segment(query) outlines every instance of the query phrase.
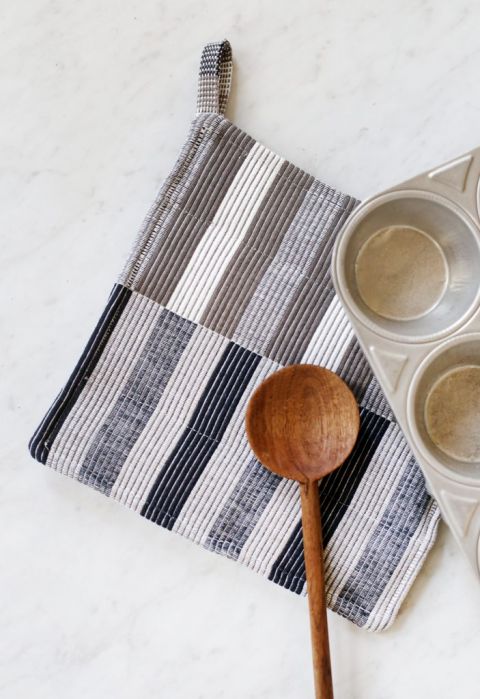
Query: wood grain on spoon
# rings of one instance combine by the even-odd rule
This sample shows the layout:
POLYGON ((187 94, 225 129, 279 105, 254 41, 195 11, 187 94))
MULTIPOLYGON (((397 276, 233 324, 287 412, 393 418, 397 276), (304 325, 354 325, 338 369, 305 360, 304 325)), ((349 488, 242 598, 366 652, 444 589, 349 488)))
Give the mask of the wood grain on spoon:
POLYGON ((302 517, 305 560, 310 613, 316 699, 329 699, 333 697, 325 597, 321 521, 317 481, 341 466, 352 450, 359 432, 359 413, 356 401, 351 391, 337 375, 326 369, 311 365, 293 365, 277 372, 266 379, 254 392, 247 407, 246 424, 247 436, 254 452, 263 465, 280 476, 298 481, 301 487, 302 517))

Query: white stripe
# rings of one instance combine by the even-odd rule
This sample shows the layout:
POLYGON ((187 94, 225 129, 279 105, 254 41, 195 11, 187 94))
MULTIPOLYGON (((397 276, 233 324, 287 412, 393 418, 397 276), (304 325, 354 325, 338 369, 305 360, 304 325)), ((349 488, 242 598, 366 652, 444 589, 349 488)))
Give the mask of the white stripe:
POLYGON ((216 214, 177 285, 168 304, 168 308, 193 321, 199 320, 225 270, 237 251, 253 219, 265 197, 284 160, 273 153, 260 144, 256 144, 249 153, 228 190, 216 214))
POLYGON ((265 575, 269 574, 275 562, 285 546, 300 516, 300 495, 297 483, 283 478, 277 488, 242 549, 238 561, 247 565, 255 571, 265 575))
POLYGON ((319 364, 334 371, 343 357, 343 349, 347 347, 353 336, 353 329, 336 295, 332 301, 319 323, 305 351, 301 361, 305 363, 319 364))

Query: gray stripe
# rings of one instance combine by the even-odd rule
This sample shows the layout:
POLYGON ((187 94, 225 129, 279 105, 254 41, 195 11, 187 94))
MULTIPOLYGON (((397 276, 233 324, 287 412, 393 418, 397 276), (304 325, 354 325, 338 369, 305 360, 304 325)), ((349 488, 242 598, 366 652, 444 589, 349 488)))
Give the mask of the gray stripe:
POLYGON ((172 374, 196 327, 194 324, 167 310, 163 309, 140 355, 124 388, 108 416, 98 432, 88 451, 77 479, 108 495, 128 455, 151 416, 172 374))
MULTIPOLYGON (((201 321, 205 325, 231 338, 240 317, 270 261, 276 254, 289 227, 305 197, 307 188, 314 178, 288 163, 283 163, 276 177, 255 216, 235 256, 226 269, 210 300, 201 321), (238 292, 243 288, 243 294, 238 292)), ((256 351, 256 347, 248 345, 250 349, 256 351)))
POLYGON ((403 475, 379 523, 368 542, 363 553, 337 599, 334 611, 352 620, 359 626, 364 626, 387 584, 394 574, 395 570, 424 516, 430 499, 425 489, 423 475, 412 456, 405 466, 403 475))
POLYGON ((245 244, 255 248, 259 254, 274 257, 283 238, 302 204, 309 189, 314 181, 312 177, 290 163, 284 162, 278 176, 270 189, 267 206, 260 210, 249 232, 249 236, 245 240, 245 244))
MULTIPOLYGON (((235 329, 239 323, 257 287, 271 262, 270 258, 260 255, 252 246, 241 250, 221 280, 202 319, 203 324, 216 329, 221 334, 232 339, 235 335, 235 329), (228 296, 228 303, 221 301, 228 296)), ((256 344, 247 340, 240 343, 255 352, 256 344)))
POLYGON ((287 308, 282 316, 278 318, 276 332, 270 344, 265 350, 265 354, 271 358, 283 364, 299 362, 304 353, 315 330, 322 317, 326 313, 334 295, 334 291, 332 285, 321 286, 304 277, 301 281, 298 292, 287 308))
POLYGON ((247 465, 233 492, 226 502, 220 514, 214 523, 208 535, 205 546, 211 550, 218 550, 219 548, 231 558, 237 559, 243 546, 259 520, 281 480, 278 476, 266 470, 256 459, 252 458, 251 462, 247 465))
POLYGON ((298 294, 302 285, 303 275, 296 270, 286 266, 280 267, 274 263, 270 263, 250 302, 243 315, 234 335, 234 340, 242 344, 248 345, 253 350, 268 355, 268 348, 272 341, 280 333, 279 321, 283 316, 291 298, 298 294))
MULTIPOLYGON (((191 170, 188 180, 182 183, 181 190, 183 195, 174 208, 173 215, 161 225, 162 230, 158 231, 155 247, 138 283, 138 290, 145 295, 163 305, 167 304, 178 282, 188 266, 197 246, 211 223, 236 175, 254 144, 253 140, 228 122, 221 121, 218 116, 213 118, 218 121, 216 130, 208 141, 209 148, 195 168, 191 170)), ((208 121, 212 117, 202 117, 208 121)))
POLYGON ((294 295, 290 299, 282 313, 277 315, 277 326, 270 342, 264 353, 271 358, 282 363, 290 363, 300 361, 317 326, 328 307, 334 294, 329 272, 331 261, 331 256, 336 234, 356 203, 354 199, 341 195, 319 182, 312 190, 312 200, 304 222, 300 222, 299 233, 302 243, 307 248, 309 253, 303 261, 301 280, 294 295))
POLYGON ((219 118, 214 115, 195 120, 192 124, 188 138, 172 171, 162 186, 154 202, 146 216, 119 281, 130 288, 136 289, 146 272, 148 263, 152 263, 156 256, 156 251, 165 233, 177 218, 195 180, 196 173, 205 161, 212 149, 212 136, 218 129, 219 118))
MULTIPOLYGON (((256 223, 252 237, 246 239, 245 244, 249 246, 249 253, 236 261, 237 275, 230 279, 230 294, 237 299, 234 318, 235 324, 231 322, 227 330, 223 325, 221 330, 230 332, 237 325, 233 339, 255 351, 264 351, 284 329, 283 313, 287 312, 291 299, 302 294, 302 283, 309 283, 302 273, 310 268, 315 268, 316 256, 320 249, 320 257, 329 263, 329 254, 332 244, 325 246, 324 237, 331 231, 324 223, 333 217, 335 225, 343 210, 339 206, 351 200, 306 176, 302 171, 295 168, 282 172, 283 177, 288 177, 297 188, 302 188, 303 197, 297 196, 294 205, 282 210, 287 192, 282 191, 278 182, 272 190, 269 208, 265 207, 256 223), (238 289, 247 282, 255 256, 258 256, 253 283, 249 285, 250 295, 238 297, 238 289), (273 217, 273 226, 267 224, 274 212, 280 213, 288 226, 283 228, 281 236, 277 234, 278 223, 273 217), (244 311, 240 320, 238 310, 244 311), (285 221, 287 211, 289 215, 285 221)), ((273 350, 271 357, 278 358, 273 350)), ((323 310, 326 304, 320 304, 323 310)))
MULTIPOLYGON (((311 258, 315 253, 316 244, 310 245, 308 222, 313 203, 318 197, 318 184, 309 182, 310 186, 295 214, 275 253, 263 249, 259 249, 259 254, 264 254, 271 258, 263 277, 256 287, 251 299, 235 332, 234 339, 239 342, 248 344, 251 348, 261 352, 265 351, 278 329, 279 321, 291 299, 297 293, 302 280, 303 270, 307 267, 311 258), (261 324, 257 321, 261 318, 261 324)), ((316 233, 315 238, 322 237, 316 233)))

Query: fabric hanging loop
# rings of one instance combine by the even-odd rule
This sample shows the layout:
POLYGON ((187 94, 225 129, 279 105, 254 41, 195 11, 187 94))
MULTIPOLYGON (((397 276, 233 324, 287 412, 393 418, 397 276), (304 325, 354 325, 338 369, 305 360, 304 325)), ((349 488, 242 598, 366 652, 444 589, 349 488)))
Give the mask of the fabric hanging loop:
POLYGON ((230 91, 232 75, 232 52, 230 43, 226 40, 220 42, 207 44, 203 50, 200 63, 197 106, 197 114, 208 113, 215 113, 224 114, 227 104, 230 91))

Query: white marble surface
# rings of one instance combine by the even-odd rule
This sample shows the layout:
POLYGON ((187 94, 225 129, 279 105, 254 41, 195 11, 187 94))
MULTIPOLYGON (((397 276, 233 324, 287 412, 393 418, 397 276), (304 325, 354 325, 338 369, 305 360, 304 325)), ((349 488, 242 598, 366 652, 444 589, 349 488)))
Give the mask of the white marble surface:
MULTIPOLYGON (((479 144, 480 5, 472 2, 296 0, 226 2, 218 0, 129 0, 119 1, 2 0, 0 39, 1 312, 2 413, 0 529, 0 696, 9 699, 52 699, 164 697, 170 699, 295 699, 312 696, 306 601, 271 585, 254 574, 163 531, 99 495, 44 468, 27 455, 26 440, 76 360, 130 246, 140 221, 183 141, 194 106, 198 57, 203 43, 227 36, 233 44, 236 63, 234 92, 229 115, 264 142, 324 180, 361 198, 479 144)), ((331 615, 331 630, 337 699, 478 698, 480 691, 480 594, 471 572, 444 527, 437 544, 394 626, 386 633, 372 636, 331 615)))

